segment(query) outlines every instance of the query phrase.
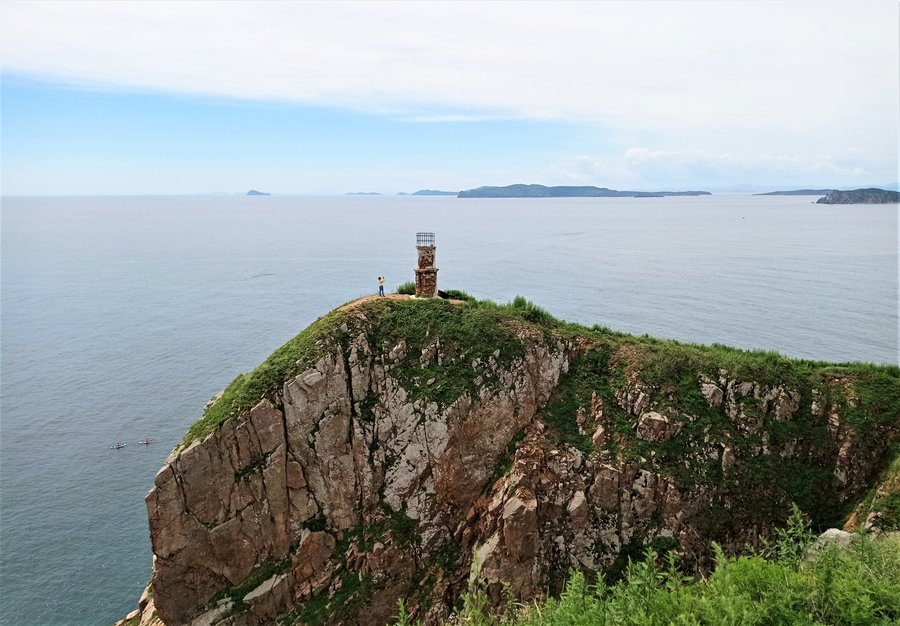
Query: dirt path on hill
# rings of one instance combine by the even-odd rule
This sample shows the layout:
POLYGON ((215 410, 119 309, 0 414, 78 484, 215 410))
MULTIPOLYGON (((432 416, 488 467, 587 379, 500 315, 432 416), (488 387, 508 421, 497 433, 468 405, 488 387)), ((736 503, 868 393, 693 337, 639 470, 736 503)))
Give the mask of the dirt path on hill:
MULTIPOLYGON (((353 309, 366 302, 383 298, 395 300, 409 300, 416 299, 414 296, 402 294, 393 293, 382 296, 374 294, 361 297, 337 308, 338 311, 345 311, 353 309)), ((465 304, 465 300, 449 299, 448 302, 455 305, 460 305, 465 304)))
POLYGON ((395 294, 389 294, 382 296, 375 294, 364 296, 348 303, 338 308, 339 311, 343 311, 350 310, 366 302, 382 298, 397 300, 404 300, 413 299, 413 297, 409 295, 393 293, 395 294))

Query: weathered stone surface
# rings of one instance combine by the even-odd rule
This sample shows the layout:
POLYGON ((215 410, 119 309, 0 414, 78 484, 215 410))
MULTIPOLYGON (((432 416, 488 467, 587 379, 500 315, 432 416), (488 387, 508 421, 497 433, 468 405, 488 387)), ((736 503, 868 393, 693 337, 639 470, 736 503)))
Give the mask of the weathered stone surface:
MULTIPOLYGON (((636 368, 627 369, 604 403, 600 390, 580 396, 573 417, 584 446, 579 451, 541 420, 541 410, 552 398, 573 359, 586 347, 523 330, 521 357, 500 367, 500 350, 482 357, 457 356, 476 384, 445 406, 426 399, 442 380, 431 372, 413 389, 403 368, 441 368, 453 358, 436 338, 414 348, 403 341, 377 345, 377 334, 345 332, 341 346, 323 345, 317 361, 243 415, 225 422, 206 438, 174 453, 157 475, 147 502, 154 556, 153 597, 141 599, 142 626, 159 616, 169 625, 211 623, 225 616, 228 626, 266 625, 311 598, 337 594, 354 581, 374 589, 344 623, 385 624, 395 618, 397 598, 404 598, 413 614, 430 625, 445 621, 467 578, 474 550, 481 562, 481 573, 493 601, 501 602, 505 583, 524 602, 552 590, 571 568, 595 570, 610 566, 633 546, 664 538, 674 540, 684 561, 701 565, 708 559, 710 531, 726 549, 737 549, 773 528, 777 513, 760 514, 722 486, 740 477, 749 458, 798 459, 835 470, 830 486, 843 500, 862 492, 872 474, 873 460, 859 454, 859 436, 845 420, 846 407, 860 402, 847 379, 826 380, 814 389, 809 413, 800 411, 804 396, 797 389, 733 378, 723 369, 716 379, 691 375, 711 409, 694 416, 683 414, 670 388, 647 385, 636 368), (825 441, 817 450, 803 435, 779 437, 771 424, 799 419, 797 414, 817 420, 825 441), (258 579, 260 572, 274 572, 234 605, 211 603, 216 594, 258 579), (710 528, 713 508, 719 517, 734 516, 737 528, 710 528), (713 479, 684 480, 683 467, 702 467, 713 479), (663 459, 676 445, 660 445, 677 438, 678 458, 663 459)), ((790 433, 791 423, 777 426, 790 433)))
POLYGON ((437 268, 434 267, 435 255, 435 246, 417 246, 418 260, 418 265, 415 269, 416 297, 430 298, 437 295, 437 268))
POLYGON ((804 556, 810 559, 816 558, 818 554, 830 546, 834 546, 839 550, 846 550, 861 537, 857 534, 834 528, 825 531, 808 547, 804 556))
POLYGON ((141 612, 137 609, 129 613, 122 619, 116 622, 115 622, 114 626, 123 626, 127 622, 139 616, 141 612))
MULTIPOLYGON (((568 367, 569 347, 531 342, 523 359, 511 370, 500 369, 495 362, 481 365, 496 381, 492 391, 475 398, 464 396, 445 408, 411 401, 393 373, 390 359, 375 359, 364 333, 353 337, 343 352, 323 349, 322 357, 311 367, 285 383, 279 406, 266 399, 240 418, 228 421, 212 434, 174 455, 159 473, 147 501, 155 560, 152 585, 161 617, 169 624, 180 624, 210 612, 209 602, 216 592, 240 585, 257 568, 290 557, 289 573, 271 578, 243 599, 250 608, 240 620, 250 625, 273 619, 293 602, 319 594, 335 585, 344 555, 332 554, 341 534, 377 522, 384 506, 417 524, 420 543, 433 550, 449 539, 446 528, 455 528, 484 487, 511 438, 534 419, 568 367), (307 530, 316 519, 321 530, 307 530), (364 409, 363 398, 377 399, 364 409)), ((508 513, 501 530, 505 540, 525 553, 536 543, 536 500, 524 491, 506 504, 508 513)), ((398 594, 409 588, 415 567, 405 550, 383 544, 379 554, 353 561, 354 567, 372 572, 386 563, 397 564, 398 594)), ((441 345, 435 342, 422 357, 429 363, 441 363, 441 345)), ((393 361, 404 357, 406 346, 392 346, 393 361)), ((531 588, 528 576, 519 583, 522 593, 531 588)), ((395 596, 384 610, 386 615, 395 607, 395 596)))
POLYGON ((718 408, 722 406, 725 397, 722 389, 712 380, 702 375, 701 380, 701 392, 708 403, 711 407, 718 408))
POLYGON ((801 397, 799 392, 792 390, 787 390, 779 387, 774 402, 774 407, 775 419, 778 421, 787 421, 793 418, 795 412, 799 409, 801 397))
POLYGON ((681 426, 678 422, 673 422, 667 417, 655 412, 642 413, 638 421, 637 428, 637 436, 644 440, 656 443, 660 443, 668 441, 677 435, 681 431, 681 426))

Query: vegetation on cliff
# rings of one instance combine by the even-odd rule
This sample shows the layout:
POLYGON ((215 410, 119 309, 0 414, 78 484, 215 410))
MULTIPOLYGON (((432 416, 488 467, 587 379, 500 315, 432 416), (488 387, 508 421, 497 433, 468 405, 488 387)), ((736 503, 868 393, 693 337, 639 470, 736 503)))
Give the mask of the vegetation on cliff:
POLYGON ((835 364, 786 358, 774 352, 741 350, 720 345, 704 346, 623 334, 597 325, 591 328, 558 320, 521 296, 504 305, 476 300, 464 292, 453 292, 465 305, 437 299, 412 301, 380 299, 351 308, 343 307, 322 317, 276 351, 251 373, 239 375, 188 431, 183 446, 206 435, 223 422, 246 411, 264 397, 272 397, 290 377, 306 369, 326 352, 340 352, 342 341, 363 327, 373 345, 392 346, 402 342, 410 355, 420 355, 429 347, 442 353, 442 359, 427 362, 415 357, 399 369, 399 378, 412 397, 447 406, 465 393, 474 398, 491 379, 471 364, 492 361, 508 364, 522 355, 527 346, 517 329, 527 327, 538 333, 582 344, 581 352, 541 415, 562 443, 574 445, 588 455, 594 448, 590 435, 576 419, 579 408, 602 399, 608 420, 609 451, 646 462, 656 470, 673 475, 683 487, 725 485, 748 494, 761 493, 759 507, 782 509, 790 500, 812 515, 819 525, 836 525, 849 512, 828 494, 835 463, 807 454, 805 461, 758 453, 762 447, 777 449, 786 445, 813 447, 828 440, 827 423, 810 413, 816 397, 845 413, 858 434, 856 444, 865 449, 879 447, 900 416, 900 371, 898 367, 855 363, 835 364), (750 381, 770 389, 789 387, 800 394, 799 410, 792 420, 781 422, 765 417, 767 400, 751 396, 740 399, 740 411, 759 425, 742 432, 702 395, 697 376, 713 381, 725 370, 734 381, 750 381), (680 426, 679 435, 665 442, 647 442, 636 435, 634 418, 621 408, 617 397, 637 375, 644 390, 662 398, 661 403, 672 414, 690 415, 692 419, 680 426), (736 454, 749 450, 739 471, 726 477, 720 463, 690 458, 690 449, 703 448, 703 440, 730 441, 736 454), (779 486, 779 499, 763 486, 779 486))
MULTIPOLYGON (((394 599, 403 597, 413 616, 444 617, 463 591, 474 546, 485 562, 485 591, 495 603, 504 580, 521 599, 560 593, 571 570, 607 574, 599 599, 614 597, 618 576, 631 577, 645 549, 677 551, 681 572, 727 581, 734 572, 769 570, 758 557, 735 558, 749 546, 757 550, 784 524, 794 502, 807 513, 816 529, 840 524, 857 504, 860 528, 875 519, 889 528, 898 495, 889 466, 900 429, 900 367, 825 363, 785 358, 777 353, 688 344, 562 322, 521 296, 500 305, 453 290, 452 299, 372 298, 350 303, 317 320, 250 373, 237 377, 190 430, 183 445, 205 440, 175 456, 148 497, 161 612, 177 621, 215 610, 282 618, 284 624, 390 620, 394 599), (222 536, 244 537, 232 555, 222 536), (187 601, 183 579, 200 580, 187 601), (880 471, 885 488, 871 489, 880 471), (256 529, 271 527, 277 542, 256 529)), ((689 591, 684 600, 703 606, 702 591, 689 591)), ((668 581, 666 569, 654 571, 655 580, 668 581)))
POLYGON ((856 507, 845 525, 847 530, 855 530, 870 525, 875 525, 882 529, 890 531, 900 531, 900 454, 897 454, 891 464, 882 474, 876 483, 856 507))
MULTIPOLYGON (((450 294, 459 300, 466 300, 472 306, 460 306, 438 299, 411 301, 377 300, 352 308, 342 307, 320 318, 277 350, 252 372, 237 376, 186 434, 182 447, 208 434, 225 421, 248 410, 261 399, 275 394, 288 379, 307 368, 326 353, 341 350, 340 342, 348 336, 352 328, 361 328, 361 316, 368 317, 375 325, 366 332, 373 332, 377 341, 406 341, 413 349, 420 349, 427 340, 445 340, 445 346, 458 345, 459 353, 475 359, 490 356, 499 348, 505 354, 522 352, 510 324, 513 320, 550 322, 558 327, 562 325, 542 310, 520 297, 508 305, 500 305, 487 301, 476 301, 463 292, 454 290, 450 294)), ((438 365, 441 382, 438 388, 461 389, 462 376, 469 372, 455 371, 449 362, 446 367, 438 365)), ((398 293, 414 292, 415 284, 407 283, 398 287, 398 293)), ((469 376, 469 383, 473 383, 475 376, 469 376)))
MULTIPOLYGON (((767 549, 742 556, 727 556, 715 545, 716 568, 698 581, 684 574, 672 552, 662 558, 649 549, 641 559, 630 562, 621 580, 611 582, 573 571, 561 596, 523 607, 510 602, 501 613, 491 609, 491 602, 475 576, 452 623, 479 626, 604 626, 643 626, 679 624, 737 625, 744 626, 769 624, 816 625, 884 625, 900 623, 900 536, 849 536, 850 547, 839 548, 835 543, 813 550, 813 535, 797 514, 767 549)), ((407 626, 412 622, 401 604, 397 626, 407 626)))
POLYGON ((202 417, 190 427, 181 445, 183 447, 207 435, 229 418, 235 417, 247 411, 261 399, 277 392, 289 377, 303 371, 330 349, 334 349, 333 339, 340 333, 340 327, 346 318, 345 311, 335 310, 319 319, 274 352, 259 366, 251 372, 237 376, 213 403, 207 407, 202 417))

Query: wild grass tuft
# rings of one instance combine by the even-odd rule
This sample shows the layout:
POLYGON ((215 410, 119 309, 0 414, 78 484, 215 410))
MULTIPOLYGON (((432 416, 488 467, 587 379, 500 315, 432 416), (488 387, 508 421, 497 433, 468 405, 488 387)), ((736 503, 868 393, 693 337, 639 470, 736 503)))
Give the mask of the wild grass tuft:
MULTIPOLYGON (((715 544, 716 568, 707 578, 696 581, 683 575, 672 552, 663 557, 649 549, 641 559, 629 562, 623 578, 614 584, 606 584, 601 576, 591 585, 583 572, 572 572, 560 596, 515 609, 511 618, 509 607, 498 613, 490 609, 482 586, 472 581, 462 600, 462 607, 451 623, 490 626, 505 624, 524 626, 644 626, 677 624, 730 625, 796 624, 821 625, 895 625, 900 619, 900 540, 894 537, 876 539, 860 535, 849 549, 827 548, 815 557, 802 558, 811 535, 798 513, 769 556, 726 556, 715 544)), ((478 579, 478 571, 473 569, 473 579, 478 579)))

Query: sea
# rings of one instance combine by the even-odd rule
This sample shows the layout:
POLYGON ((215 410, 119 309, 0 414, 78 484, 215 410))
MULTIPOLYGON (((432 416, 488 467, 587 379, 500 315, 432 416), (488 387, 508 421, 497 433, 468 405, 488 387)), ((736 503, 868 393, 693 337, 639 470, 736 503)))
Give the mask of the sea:
POLYGON ((773 351, 795 358, 898 364, 898 205, 816 205, 815 197, 727 195, 650 198, 459 199, 452 197, 384 196, 227 196, 3 197, 0 210, 0 623, 12 625, 109 625, 133 609, 150 575, 152 558, 143 499, 166 458, 213 395, 320 316, 343 303, 377 291, 377 276, 385 276, 388 290, 414 278, 416 232, 435 232, 439 288, 464 290, 478 298, 506 302, 520 294, 561 318, 636 334, 773 351))

